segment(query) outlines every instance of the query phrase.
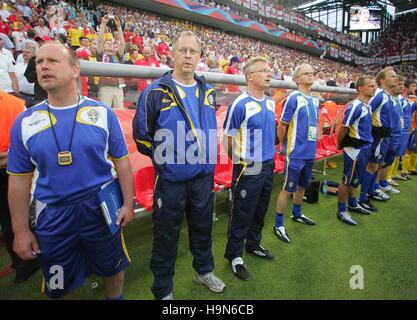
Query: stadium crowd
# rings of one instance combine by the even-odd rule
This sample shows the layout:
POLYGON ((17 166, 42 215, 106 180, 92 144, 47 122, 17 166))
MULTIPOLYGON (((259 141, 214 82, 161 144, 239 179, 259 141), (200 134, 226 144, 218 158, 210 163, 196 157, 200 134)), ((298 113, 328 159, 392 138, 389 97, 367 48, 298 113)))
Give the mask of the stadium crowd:
POLYGON ((415 31, 417 27, 417 12, 411 12, 413 13, 402 14, 390 24, 388 28, 381 33, 377 40, 371 43, 369 49, 369 54, 373 56, 381 57, 402 55, 407 54, 417 54, 417 36, 415 31))

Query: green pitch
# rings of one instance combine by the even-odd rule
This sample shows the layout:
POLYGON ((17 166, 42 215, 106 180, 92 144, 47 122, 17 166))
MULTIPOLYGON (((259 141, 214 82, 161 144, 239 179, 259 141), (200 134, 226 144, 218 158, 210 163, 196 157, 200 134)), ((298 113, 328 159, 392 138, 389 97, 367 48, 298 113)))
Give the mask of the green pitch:
MULTIPOLYGON (((227 285, 223 294, 211 293, 206 287, 193 282, 192 257, 188 249, 188 231, 185 223, 181 233, 174 282, 174 299, 380 299, 417 299, 417 261, 416 257, 417 239, 417 209, 416 205, 417 189, 417 176, 411 181, 399 182, 401 195, 392 195, 388 203, 374 202, 380 211, 367 217, 352 212, 352 217, 358 222, 358 226, 349 226, 336 219, 337 197, 320 195, 319 203, 313 204, 303 203, 303 213, 317 221, 317 226, 306 226, 290 221, 291 202, 285 214, 285 224, 293 242, 289 245, 277 239, 271 230, 275 220, 275 209, 277 196, 282 184, 282 175, 277 175, 274 181, 274 188, 265 222, 262 244, 278 257, 276 261, 266 261, 247 255, 243 257, 252 277, 245 283, 234 276, 228 263, 223 257, 224 249, 226 244, 227 220, 226 192, 217 195, 217 216, 219 220, 213 224, 213 251, 216 268, 215 272, 227 285), (358 273, 354 266, 359 266, 363 271, 363 289, 351 289, 351 283, 358 283, 358 273)), ((149 268, 151 252, 152 230, 151 215, 134 220, 125 230, 126 244, 133 264, 126 270, 125 299, 153 299, 150 289, 153 277, 149 268)), ((16 286, 13 281, 14 273, 0 280, 0 299, 47 299, 40 293, 41 279, 40 273, 36 273, 25 283, 16 286)), ((77 292, 77 297, 81 299, 104 299, 104 288, 100 278, 92 276, 77 292)), ((327 179, 337 181, 341 179, 342 165, 340 156, 334 159, 338 165, 337 169, 327 169, 327 179)), ((0 270, 9 264, 8 258, 4 245, 0 249, 0 270)), ((316 179, 323 181, 323 175, 316 173, 316 179)), ((322 169, 322 162, 318 162, 315 169, 322 169)))

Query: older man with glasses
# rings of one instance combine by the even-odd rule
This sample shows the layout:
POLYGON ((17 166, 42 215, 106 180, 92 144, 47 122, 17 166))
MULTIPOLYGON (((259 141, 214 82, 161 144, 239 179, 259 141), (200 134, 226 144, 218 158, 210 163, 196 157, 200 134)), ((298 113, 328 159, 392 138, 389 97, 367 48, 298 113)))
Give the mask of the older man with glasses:
POLYGON ((234 160, 233 168, 232 191, 233 206, 228 229, 228 240, 225 252, 225 258, 229 260, 233 273, 242 280, 249 280, 250 276, 249 272, 243 261, 242 257, 245 247, 247 252, 255 256, 268 260, 274 260, 275 256, 261 245, 262 233, 263 226, 271 195, 273 178, 276 127, 275 118, 275 105, 272 99, 265 95, 265 90, 269 89, 272 72, 268 59, 261 57, 254 57, 248 60, 244 68, 244 72, 247 82, 247 92, 242 94, 229 106, 224 124, 224 144, 230 158, 234 160))
POLYGON ((214 259, 211 251, 212 239, 211 233, 212 228, 214 172, 217 156, 217 133, 215 93, 203 78, 194 74, 201 55, 201 42, 191 31, 185 31, 178 34, 173 41, 173 50, 174 70, 168 72, 145 89, 139 99, 133 125, 133 133, 139 152, 151 157, 156 172, 153 213, 153 243, 151 263, 151 269, 154 275, 152 291, 156 299, 173 300, 173 279, 180 232, 184 219, 184 212, 188 222, 190 250, 193 256, 193 266, 195 270, 194 281, 200 284, 205 284, 212 292, 222 292, 226 285, 214 275, 214 259))

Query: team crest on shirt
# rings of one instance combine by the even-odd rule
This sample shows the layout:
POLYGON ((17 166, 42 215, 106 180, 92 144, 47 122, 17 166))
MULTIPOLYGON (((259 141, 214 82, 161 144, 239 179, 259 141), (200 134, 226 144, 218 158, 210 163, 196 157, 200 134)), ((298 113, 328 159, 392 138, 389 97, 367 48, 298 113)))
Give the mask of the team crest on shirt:
POLYGON ((88 119, 93 123, 97 123, 97 122, 99 119, 100 115, 98 111, 94 109, 90 109, 87 113, 88 119))
POLYGON ((207 98, 209 103, 212 107, 214 104, 214 98, 213 94, 209 94, 211 95, 207 95, 209 96, 207 98))
POLYGON ((160 198, 158 198, 157 201, 158 208, 161 209, 162 207, 162 199, 160 198))
POLYGON ((247 194, 246 190, 242 189, 244 190, 241 190, 240 194, 243 199, 245 198, 247 194))
POLYGON ((289 186, 291 189, 294 185, 294 183, 293 182, 289 182, 289 186))
POLYGON ((275 105, 273 101, 269 100, 267 100, 266 105, 267 109, 275 113, 275 105))

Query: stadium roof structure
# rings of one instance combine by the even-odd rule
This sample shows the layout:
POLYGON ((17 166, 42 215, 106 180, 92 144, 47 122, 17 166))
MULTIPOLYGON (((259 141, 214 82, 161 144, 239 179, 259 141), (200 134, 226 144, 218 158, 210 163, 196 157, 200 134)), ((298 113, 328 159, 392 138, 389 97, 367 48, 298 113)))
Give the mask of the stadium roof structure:
POLYGON ((278 0, 277 3, 281 4, 288 7, 291 7, 296 10, 306 13, 315 12, 319 10, 327 10, 338 9, 342 8, 347 5, 358 4, 369 4, 370 2, 374 2, 383 5, 393 5, 396 9, 397 13, 417 8, 417 0, 378 0, 380 1, 342 0, 319 1, 309 0, 310 1, 302 0, 292 0, 288 1, 284 0, 278 0))

